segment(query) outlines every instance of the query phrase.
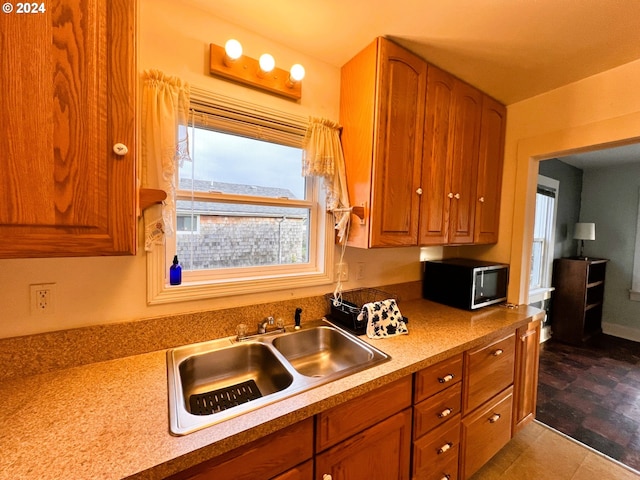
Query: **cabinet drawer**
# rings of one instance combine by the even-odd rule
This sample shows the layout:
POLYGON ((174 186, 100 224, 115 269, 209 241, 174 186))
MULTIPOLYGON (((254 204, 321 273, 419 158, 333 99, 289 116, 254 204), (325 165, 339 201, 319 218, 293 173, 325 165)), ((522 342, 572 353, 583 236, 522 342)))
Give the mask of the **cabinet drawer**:
POLYGON ((465 480, 472 475, 502 448, 511 439, 511 434, 513 387, 510 387, 493 399, 462 420, 461 439, 461 447, 460 454, 462 458, 460 465, 460 477, 465 480))
POLYGON ((417 403, 441 391, 458 382, 462 379, 463 367, 463 356, 460 354, 431 366, 415 374, 415 380, 414 403, 417 403))
POLYGON ((414 407, 414 438, 418 438, 437 427, 441 425, 455 415, 460 413, 461 409, 461 394, 462 384, 459 382, 449 388, 425 400, 414 407))
POLYGON ((371 426, 411 405, 411 376, 408 376, 389 385, 382 387, 321 413, 316 416, 316 452, 321 451, 371 426))
MULTIPOLYGON (((296 424, 257 440, 247 445, 192 467, 169 478, 173 480, 196 480, 231 478, 235 480, 250 480, 258 478, 271 478, 289 470, 313 456, 313 419, 306 419, 296 424)), ((282 478, 298 478, 294 476, 282 478)))
POLYGON ((284 473, 273 478, 272 480, 313 480, 313 460, 308 460, 308 461, 289 470, 284 473))
POLYGON ((507 337, 480 348, 465 352, 464 371, 465 380, 463 387, 463 414, 467 414, 512 384, 514 376, 515 350, 515 332, 507 337))
POLYGON ((458 460, 460 441, 460 413, 449 421, 418 440, 414 442, 413 455, 414 453, 413 474, 413 479, 427 479, 439 480, 449 475, 451 479, 457 478, 458 466, 458 460))

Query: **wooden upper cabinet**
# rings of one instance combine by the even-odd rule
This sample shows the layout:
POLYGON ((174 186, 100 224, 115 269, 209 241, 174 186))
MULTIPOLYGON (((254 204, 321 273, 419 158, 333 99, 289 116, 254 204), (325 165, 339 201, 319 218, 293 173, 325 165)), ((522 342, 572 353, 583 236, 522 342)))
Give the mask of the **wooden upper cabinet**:
POLYGON ((448 196, 451 190, 450 181, 451 157, 449 153, 450 137, 453 124, 452 116, 453 110, 454 87, 455 77, 435 67, 431 66, 428 72, 426 115, 424 138, 422 179, 423 191, 420 222, 420 244, 442 244, 447 243, 449 228, 449 208, 451 200, 448 196))
POLYGON ((27 15, 0 15, 2 58, 0 83, 3 99, 0 105, 0 144, 2 171, 0 178, 0 258, 133 254, 136 250, 136 107, 135 20, 136 2, 128 0, 106 0, 80 1, 63 0, 46 4, 46 12, 27 15), (113 146, 118 143, 127 145, 129 153, 120 157, 114 153, 113 146))
POLYGON ((478 166, 478 157, 483 93, 436 67, 429 66, 424 141, 424 152, 422 182, 425 187, 421 207, 420 232, 420 244, 425 245, 458 244, 473 243, 476 185, 478 166))
POLYGON ((502 181, 505 130, 506 124, 506 107, 488 96, 484 96, 482 106, 482 114, 476 198, 475 215, 475 226, 474 243, 481 244, 496 243, 498 239, 499 222, 502 181))
POLYGON ((426 91, 427 64, 424 60, 385 38, 378 38, 341 68, 340 122, 343 126, 342 141, 345 158, 350 201, 352 206, 363 206, 365 211, 364 225, 353 219, 348 245, 363 247, 418 245, 419 196, 422 156, 422 140, 426 91))

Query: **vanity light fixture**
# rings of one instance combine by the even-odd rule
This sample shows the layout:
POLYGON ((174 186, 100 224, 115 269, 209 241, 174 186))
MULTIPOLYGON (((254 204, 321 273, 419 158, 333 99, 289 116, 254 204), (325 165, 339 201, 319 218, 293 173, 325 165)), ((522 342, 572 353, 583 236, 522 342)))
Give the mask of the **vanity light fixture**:
POLYGON ((293 65, 289 71, 276 67, 274 57, 267 53, 264 54, 257 60, 242 54, 242 45, 236 40, 232 39, 227 41, 224 48, 214 44, 210 44, 210 74, 221 77, 286 97, 295 100, 301 100, 302 87, 301 82, 305 75, 304 67, 299 64, 293 65))
POLYGON ((261 55, 259 59, 259 64, 258 77, 263 78, 275 68, 275 59, 270 54, 266 53, 261 55))
POLYGON ((226 42, 225 46, 225 50, 224 63, 227 67, 231 67, 233 63, 237 61, 242 55, 242 46, 238 40, 231 39, 226 42))

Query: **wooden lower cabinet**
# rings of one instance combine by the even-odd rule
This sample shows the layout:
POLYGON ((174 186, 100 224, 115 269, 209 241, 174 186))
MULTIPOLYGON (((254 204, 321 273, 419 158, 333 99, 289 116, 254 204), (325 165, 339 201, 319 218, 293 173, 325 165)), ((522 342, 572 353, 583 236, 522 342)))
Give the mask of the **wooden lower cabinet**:
POLYGON ((201 463, 189 469, 168 478, 172 480, 212 480, 225 479, 244 480, 267 479, 276 478, 290 480, 311 478, 303 476, 305 471, 299 471, 299 476, 295 476, 298 464, 313 459, 313 419, 309 418, 227 453, 201 463), (291 475, 280 476, 286 473, 291 475))
POLYGON ((357 480, 386 479, 445 480, 468 479, 512 438, 512 434, 532 420, 535 413, 540 320, 533 320, 514 332, 453 356, 416 373, 371 391, 268 436, 170 477, 174 480, 200 480, 226 478, 243 479, 309 480, 357 480))
POLYGON ((513 387, 511 386, 472 413, 462 419, 461 439, 460 478, 466 480, 481 467, 503 447, 511 440, 511 430, 513 394, 513 387))
POLYGON ((469 351, 465 352, 464 369, 464 375, 465 379, 463 391, 463 415, 467 414, 509 386, 513 384, 514 376, 515 348, 515 334, 512 333, 506 337, 469 351))
POLYGON ((410 479, 411 419, 411 409, 408 408, 338 444, 324 452, 316 455, 316 479, 337 480, 410 479))
POLYGON ((369 480, 374 478, 409 479, 410 469, 412 419, 411 405, 412 398, 412 375, 394 382, 316 415, 316 436, 315 479, 326 480, 369 480))
POLYGON ((276 476, 273 480, 313 480, 313 467, 314 465, 313 460, 308 460, 302 464, 295 467, 281 474, 276 476))
POLYGON ((535 320, 517 329, 516 340, 514 392, 514 406, 512 432, 513 435, 534 420, 536 411, 540 344, 541 320, 535 320))
POLYGON ((414 442, 413 453, 413 480, 439 480, 443 479, 454 480, 458 478, 458 469, 460 434, 460 413, 414 442))

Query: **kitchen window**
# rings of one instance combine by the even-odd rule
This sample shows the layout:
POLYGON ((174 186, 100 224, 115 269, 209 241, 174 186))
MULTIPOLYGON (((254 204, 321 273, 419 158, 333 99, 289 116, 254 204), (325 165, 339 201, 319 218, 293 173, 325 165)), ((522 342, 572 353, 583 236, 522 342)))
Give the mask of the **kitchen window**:
POLYGON ((331 283, 330 269, 333 244, 319 184, 315 178, 302 176, 302 146, 308 120, 192 88, 189 139, 191 161, 183 161, 176 173, 176 235, 167 238, 164 251, 148 275, 158 275, 162 282, 156 278, 149 292, 149 303, 160 303, 266 291, 331 283), (178 255, 182 268, 182 286, 169 286, 166 276, 174 255, 178 255), (159 272, 160 259, 164 269, 159 272))

